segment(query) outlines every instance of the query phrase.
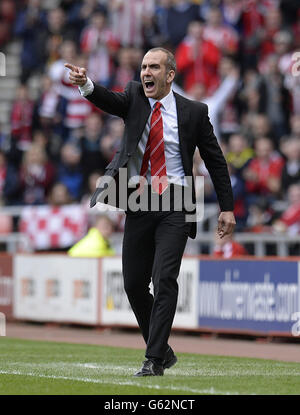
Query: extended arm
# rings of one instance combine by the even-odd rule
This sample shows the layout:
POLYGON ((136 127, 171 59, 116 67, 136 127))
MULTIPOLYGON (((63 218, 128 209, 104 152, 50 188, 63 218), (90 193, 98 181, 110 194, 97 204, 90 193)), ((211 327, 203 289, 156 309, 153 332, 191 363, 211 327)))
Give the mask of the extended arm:
POLYGON ((66 62, 65 67, 71 70, 70 71, 69 78, 72 84, 78 86, 81 90, 81 94, 84 96, 97 107, 106 112, 120 117, 124 119, 126 116, 128 110, 129 104, 128 89, 121 93, 113 92, 103 87, 92 82, 92 87, 91 85, 91 81, 86 75, 86 68, 80 68, 66 62))

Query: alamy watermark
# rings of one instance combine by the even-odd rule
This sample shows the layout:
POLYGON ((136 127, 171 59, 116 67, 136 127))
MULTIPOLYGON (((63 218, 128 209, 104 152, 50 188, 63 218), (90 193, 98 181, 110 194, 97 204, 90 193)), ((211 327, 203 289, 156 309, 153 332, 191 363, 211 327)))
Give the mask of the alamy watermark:
POLYGON ((0 52, 0 76, 6 76, 6 57, 4 53, 2 52, 0 52))
MULTIPOLYGON (((185 176, 181 184, 177 184, 169 183, 167 187, 162 194, 158 194, 149 184, 143 176, 133 176, 128 181, 127 168, 120 168, 117 178, 107 175, 102 176, 98 181, 97 186, 98 195, 95 202, 102 202, 101 210, 114 210, 117 208, 126 211, 136 212, 139 211, 147 212, 168 211, 183 211, 186 213, 185 218, 186 222, 198 222, 204 219, 204 178, 198 175, 194 181, 192 176, 185 176), (197 199, 193 193, 194 188, 196 189, 197 199)), ((156 188, 168 181, 167 177, 155 178, 156 188)))
POLYGON ((293 336, 298 337, 300 336, 300 312, 296 312, 292 314, 291 319, 292 321, 296 321, 295 322, 292 326, 291 332, 293 336))
POLYGON ((297 51, 292 54, 292 62, 293 62, 291 70, 292 75, 296 77, 299 76, 300 76, 300 51, 297 51))
POLYGON ((4 313, 0 312, 0 336, 6 336, 6 317, 4 313))

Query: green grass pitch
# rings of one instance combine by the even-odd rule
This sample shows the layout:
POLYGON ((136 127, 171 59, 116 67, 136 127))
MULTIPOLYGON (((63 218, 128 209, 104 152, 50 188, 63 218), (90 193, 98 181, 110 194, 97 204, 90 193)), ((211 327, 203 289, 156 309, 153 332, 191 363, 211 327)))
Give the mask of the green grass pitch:
POLYGON ((34 395, 45 394, 56 395, 60 394, 137 395, 190 395, 263 394, 300 394, 300 363, 293 363, 259 359, 202 355, 178 353, 178 363, 170 369, 166 370, 163 377, 136 378, 133 375, 144 359, 143 351, 125 348, 86 345, 52 342, 22 340, 0 337, 0 394, 34 395))

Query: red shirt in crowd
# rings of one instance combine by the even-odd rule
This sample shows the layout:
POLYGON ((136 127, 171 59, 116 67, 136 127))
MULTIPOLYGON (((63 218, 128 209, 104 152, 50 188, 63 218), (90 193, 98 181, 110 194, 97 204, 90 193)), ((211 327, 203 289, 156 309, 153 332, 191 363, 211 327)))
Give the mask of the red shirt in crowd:
POLYGON ((215 45, 215 44, 208 40, 203 40, 199 49, 197 58, 193 56, 193 51, 194 47, 193 42, 188 36, 179 45, 175 54, 176 63, 178 71, 183 74, 184 80, 184 89, 189 90, 197 83, 204 84, 209 95, 216 89, 219 83, 219 78, 217 72, 221 56, 219 49, 215 45))
POLYGON ((285 223, 288 227, 298 223, 300 224, 300 202, 295 202, 297 203, 294 203, 290 206, 288 208, 283 214, 280 219, 281 221, 285 223))
POLYGON ((249 164, 248 169, 252 171, 257 174, 259 180, 255 181, 246 180, 246 187, 247 191, 251 193, 264 194, 269 194, 271 191, 268 184, 268 180, 273 177, 279 179, 281 175, 281 173, 284 163, 284 161, 282 157, 276 155, 271 157, 268 161, 257 158, 252 159, 249 164))
POLYGON ((15 101, 12 108, 11 117, 11 133, 13 138, 18 140, 18 144, 27 144, 32 141, 32 120, 34 105, 31 100, 19 101, 15 101))
POLYGON ((242 245, 235 241, 228 241, 221 247, 215 248, 213 254, 215 256, 222 258, 227 258, 225 259, 236 257, 247 255, 248 255, 248 253, 244 247, 242 245))

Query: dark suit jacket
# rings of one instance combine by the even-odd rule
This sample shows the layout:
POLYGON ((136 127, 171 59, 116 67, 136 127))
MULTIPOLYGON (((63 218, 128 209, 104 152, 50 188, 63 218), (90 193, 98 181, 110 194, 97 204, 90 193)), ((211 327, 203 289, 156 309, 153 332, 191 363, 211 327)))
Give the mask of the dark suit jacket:
MULTIPOLYGON (((189 100, 174 92, 176 101, 178 121, 178 126, 180 149, 185 176, 193 176, 192 170, 193 166, 193 156, 197 146, 211 177, 216 191, 221 211, 233 211, 234 205, 231 185, 226 162, 213 131, 208 115, 208 108, 206 104, 189 100)), ((124 119, 125 127, 124 135, 121 146, 113 159, 106 168, 105 175, 116 177, 120 168, 125 167, 137 148, 138 143, 142 136, 147 121, 151 112, 149 101, 145 95, 141 83, 132 81, 126 86, 125 92, 119 93, 113 92, 99 85, 94 84, 94 92, 86 97, 91 102, 104 111, 124 119)), ((95 205, 104 189, 99 187, 91 198, 91 207, 95 205)), ((196 238, 196 223, 192 223, 190 238, 196 238)), ((195 192, 193 183, 193 201, 195 201, 195 192)))

